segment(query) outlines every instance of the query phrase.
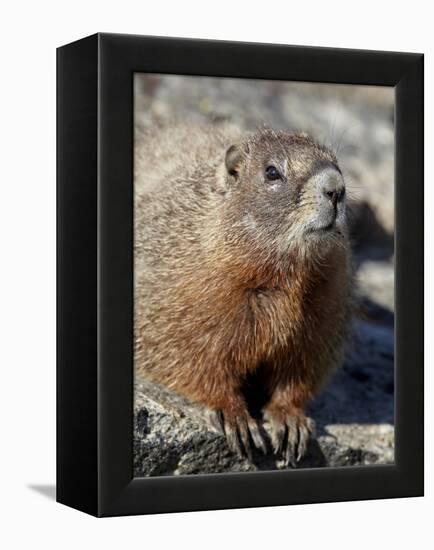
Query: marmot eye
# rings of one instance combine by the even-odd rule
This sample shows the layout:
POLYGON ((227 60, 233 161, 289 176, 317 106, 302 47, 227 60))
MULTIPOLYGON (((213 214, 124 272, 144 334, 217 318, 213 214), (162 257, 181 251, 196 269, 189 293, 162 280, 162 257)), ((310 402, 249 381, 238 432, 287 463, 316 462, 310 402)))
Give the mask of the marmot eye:
POLYGON ((281 176, 278 170, 273 166, 267 166, 266 171, 265 169, 265 174, 268 180, 273 181, 281 178, 281 176))

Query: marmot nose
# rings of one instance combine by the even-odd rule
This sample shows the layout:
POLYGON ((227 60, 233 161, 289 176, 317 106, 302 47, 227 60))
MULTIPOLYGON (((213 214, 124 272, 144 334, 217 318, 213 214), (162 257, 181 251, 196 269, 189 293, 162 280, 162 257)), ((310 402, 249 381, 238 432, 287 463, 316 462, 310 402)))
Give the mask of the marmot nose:
POLYGON ((336 207, 338 203, 342 201, 344 197, 345 193, 345 187, 343 179, 340 173, 335 169, 331 168, 323 171, 320 177, 319 182, 319 186, 321 191, 326 198, 336 207))

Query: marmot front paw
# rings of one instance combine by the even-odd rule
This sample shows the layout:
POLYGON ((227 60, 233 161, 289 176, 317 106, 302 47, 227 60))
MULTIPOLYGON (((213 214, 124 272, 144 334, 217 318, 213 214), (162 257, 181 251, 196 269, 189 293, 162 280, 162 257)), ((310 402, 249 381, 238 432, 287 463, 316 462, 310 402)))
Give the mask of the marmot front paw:
POLYGON ((267 446, 259 425, 256 420, 251 417, 246 410, 244 414, 233 415, 222 409, 208 411, 208 421, 212 428, 225 436, 230 449, 240 457, 248 457, 250 461, 252 458, 252 445, 261 450, 265 454, 267 451, 267 446))
POLYGON ((310 437, 314 435, 315 427, 314 421, 306 416, 302 413, 293 414, 289 414, 282 410, 270 412, 271 411, 264 411, 264 427, 269 435, 275 453, 283 456, 285 466, 289 466, 296 467, 297 463, 300 462, 305 455, 310 437))

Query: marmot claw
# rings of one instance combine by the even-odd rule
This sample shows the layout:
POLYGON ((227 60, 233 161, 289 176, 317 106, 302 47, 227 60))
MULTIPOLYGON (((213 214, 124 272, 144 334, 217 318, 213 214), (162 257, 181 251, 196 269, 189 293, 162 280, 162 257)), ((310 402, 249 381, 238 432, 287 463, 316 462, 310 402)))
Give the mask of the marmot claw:
POLYGON ((298 462, 302 460, 306 453, 309 440, 314 433, 315 429, 315 425, 312 419, 308 418, 302 414, 285 416, 283 421, 266 412, 264 415, 265 427, 270 437, 274 453, 282 456, 284 461, 285 466, 289 466, 296 467, 298 462))
POLYGON ((259 449, 266 455, 267 449, 265 440, 257 421, 248 415, 241 416, 233 418, 226 414, 221 410, 211 410, 208 414, 210 426, 223 435, 225 435, 230 450, 235 453, 240 457, 246 457, 252 461, 252 446, 259 449))

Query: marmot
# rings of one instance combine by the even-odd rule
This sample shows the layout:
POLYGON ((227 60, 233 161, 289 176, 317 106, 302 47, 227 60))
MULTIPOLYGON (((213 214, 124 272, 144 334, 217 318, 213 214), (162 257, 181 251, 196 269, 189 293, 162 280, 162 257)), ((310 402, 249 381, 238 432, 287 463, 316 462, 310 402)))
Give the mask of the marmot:
POLYGON ((350 250, 346 225, 344 181, 334 153, 304 134, 295 134, 267 129, 239 137, 226 128, 182 126, 146 130, 136 141, 135 172, 135 374, 146 376, 206 407, 212 420, 225 434, 232 449, 251 457, 251 444, 266 451, 267 430, 274 450, 283 457, 286 465, 293 465, 304 456, 313 424, 304 414, 305 405, 318 389, 325 377, 340 361, 349 320, 351 287, 350 250), (247 394, 253 379, 263 402, 262 417, 266 424, 265 433, 257 416, 252 416, 247 394))

